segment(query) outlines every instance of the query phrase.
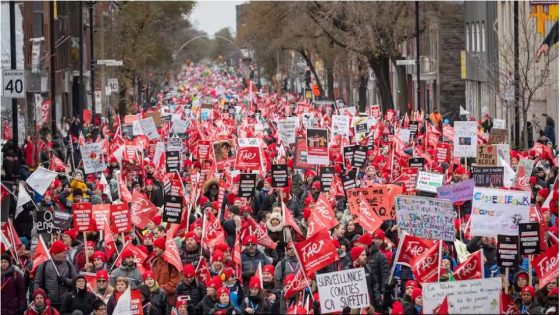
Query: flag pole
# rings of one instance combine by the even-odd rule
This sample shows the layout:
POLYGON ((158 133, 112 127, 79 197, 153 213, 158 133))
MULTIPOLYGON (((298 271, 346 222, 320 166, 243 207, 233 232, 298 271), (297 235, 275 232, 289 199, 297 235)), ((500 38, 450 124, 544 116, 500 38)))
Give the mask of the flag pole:
POLYGON ((440 282, 440 277, 441 277, 440 273, 441 265, 442 247, 442 241, 441 239, 439 243, 438 258, 438 271, 437 269, 438 277, 438 282, 440 282))
MULTIPOLYGON (((116 249, 118 254, 117 256, 113 262, 110 269, 109 268, 109 272, 110 274, 113 269, 116 262, 120 256, 123 250, 122 249, 119 253, 118 249, 116 249)), ((126 247, 130 241, 128 242, 127 242, 123 245, 123 249, 126 248, 126 247)))
POLYGON ((58 276, 60 276, 60 274, 52 258, 52 257, 49 252, 43 239, 41 234, 39 234, 39 241, 46 250, 47 250, 47 254, 48 258, 51 262, 58 276))
MULTIPOLYGON (((406 234, 406 231, 402 231, 400 240, 398 245, 397 250, 394 257, 397 258, 399 257, 401 250, 403 241, 406 234)), ((390 270, 390 274, 389 275, 387 284, 390 284, 397 264, 396 259, 394 259, 390 270)))

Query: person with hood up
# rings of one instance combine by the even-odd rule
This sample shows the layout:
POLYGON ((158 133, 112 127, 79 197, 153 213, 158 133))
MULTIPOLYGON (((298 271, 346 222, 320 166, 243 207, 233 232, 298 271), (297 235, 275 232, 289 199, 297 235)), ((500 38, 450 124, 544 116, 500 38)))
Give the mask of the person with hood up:
MULTIPOLYGON (((142 276, 140 272, 137 268, 133 252, 126 248, 121 252, 121 256, 122 260, 120 266, 111 272, 111 286, 116 287, 116 279, 119 277, 130 279, 131 283, 130 285, 132 290, 137 289, 141 284, 142 280, 142 276)), ((128 286, 128 279, 127 284, 128 286)))
POLYGON ((163 314, 168 314, 168 309, 172 307, 168 305, 166 292, 161 289, 155 279, 154 273, 150 271, 146 271, 143 275, 143 279, 144 285, 142 286, 147 288, 149 293, 147 297, 147 301, 153 305, 163 314))
POLYGON ((556 287, 548 292, 546 301, 544 305, 543 314, 549 315, 550 314, 558 314, 559 296, 559 289, 556 287))
POLYGON ((175 293, 177 301, 188 300, 189 302, 187 306, 188 312, 190 314, 194 314, 194 309, 197 304, 203 299, 205 295, 206 289, 205 285, 196 278, 195 267, 190 264, 185 264, 183 268, 183 277, 181 283, 178 284, 175 293))
POLYGON ((230 290, 226 287, 222 287, 217 290, 216 295, 218 300, 215 306, 209 313, 211 315, 215 315, 219 314, 228 315, 241 314, 241 310, 233 305, 230 300, 230 290))
POLYGON ((241 310, 246 314, 261 315, 265 314, 269 314, 270 310, 270 305, 265 297, 265 293, 261 287, 260 279, 256 276, 252 276, 249 282, 248 289, 249 295, 243 299, 243 302, 241 306, 241 310))
MULTIPOLYGON (((273 212, 267 220, 265 224, 269 235, 272 241, 276 243, 277 245, 276 251, 280 257, 284 255, 285 251, 286 243, 291 241, 291 233, 284 232, 285 223, 282 217, 281 213, 273 212), (285 235, 288 236, 285 241, 285 235)), ((287 212, 291 210, 286 209, 287 212)))
POLYGON ((213 178, 206 181, 203 187, 203 195, 207 198, 209 202, 218 201, 219 195, 218 197, 219 191, 219 182, 217 179, 213 178))
POLYGON ((73 286, 72 291, 67 292, 63 297, 60 310, 61 315, 71 315, 74 311, 79 310, 84 314, 90 314, 93 310, 93 303, 96 299, 96 295, 91 292, 87 290, 87 282, 85 276, 79 275, 73 280, 73 286))
POLYGON ((39 288, 33 292, 32 296, 33 300, 24 315, 60 315, 60 313, 50 305, 50 301, 47 296, 44 290, 39 288))
POLYGON ((27 305, 25 294, 26 289, 24 280, 22 275, 19 271, 15 269, 12 263, 12 258, 7 254, 2 254, 1 257, 1 311, 2 314, 15 315, 19 314, 25 310, 27 305))
POLYGON ((156 281, 159 285, 161 289, 167 293, 167 301, 170 309, 175 303, 175 290, 180 281, 180 274, 176 267, 164 260, 163 253, 166 249, 166 238, 159 238, 154 241, 154 245, 153 249, 155 256, 154 260, 152 262, 152 270, 156 281))

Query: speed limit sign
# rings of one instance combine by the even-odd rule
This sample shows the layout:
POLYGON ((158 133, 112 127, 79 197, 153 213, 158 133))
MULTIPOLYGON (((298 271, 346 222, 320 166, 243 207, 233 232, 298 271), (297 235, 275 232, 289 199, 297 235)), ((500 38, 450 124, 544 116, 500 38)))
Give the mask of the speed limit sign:
POLYGON ((2 96, 9 98, 25 98, 25 91, 26 93, 25 84, 25 70, 2 70, 2 96))

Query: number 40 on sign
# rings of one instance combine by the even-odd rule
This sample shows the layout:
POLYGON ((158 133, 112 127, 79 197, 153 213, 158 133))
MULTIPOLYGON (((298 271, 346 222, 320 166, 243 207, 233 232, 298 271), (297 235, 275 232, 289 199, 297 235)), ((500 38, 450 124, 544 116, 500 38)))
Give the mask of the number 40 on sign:
POLYGON ((2 96, 9 98, 25 98, 25 70, 2 70, 2 96))

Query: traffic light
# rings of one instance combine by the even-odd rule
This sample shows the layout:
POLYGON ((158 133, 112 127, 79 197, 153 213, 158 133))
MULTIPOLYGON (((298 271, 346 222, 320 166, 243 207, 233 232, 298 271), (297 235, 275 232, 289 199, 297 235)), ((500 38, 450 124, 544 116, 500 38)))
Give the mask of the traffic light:
POLYGON ((313 84, 312 87, 312 89, 313 95, 317 97, 321 95, 320 90, 317 84, 313 84))
POLYGON ((304 80, 306 84, 306 88, 310 88, 311 80, 311 72, 309 68, 308 67, 305 71, 304 76, 304 80))

